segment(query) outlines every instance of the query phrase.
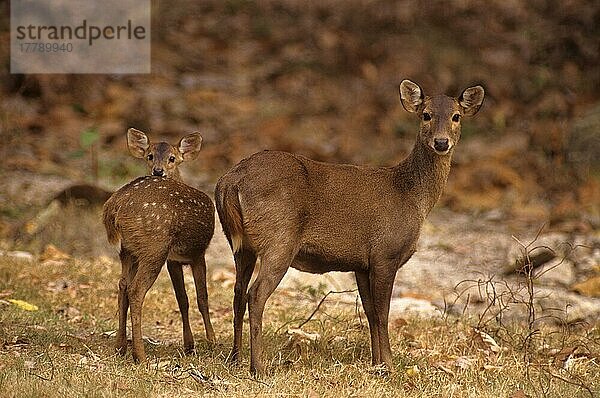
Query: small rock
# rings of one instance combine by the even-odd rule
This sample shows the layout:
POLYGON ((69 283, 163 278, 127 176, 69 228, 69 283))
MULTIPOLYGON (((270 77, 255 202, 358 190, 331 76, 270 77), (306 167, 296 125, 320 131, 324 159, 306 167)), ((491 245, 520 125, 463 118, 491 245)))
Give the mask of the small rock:
POLYGON ((440 310, 427 300, 407 297, 401 297, 399 298, 393 298, 390 303, 390 319, 394 319, 404 317, 408 314, 411 314, 427 318, 442 316, 440 310))
POLYGON ((591 297, 596 297, 600 298, 600 275, 595 275, 581 282, 575 284, 570 288, 574 291, 580 294, 591 297))
POLYGON ((568 286, 572 284, 575 278, 574 268, 572 263, 566 260, 561 262, 553 261, 535 272, 535 277, 545 284, 551 285, 568 286))
POLYGON ((35 260, 34 255, 28 252, 22 251, 0 251, 0 255, 3 256, 9 257, 9 258, 21 261, 32 262, 35 260))

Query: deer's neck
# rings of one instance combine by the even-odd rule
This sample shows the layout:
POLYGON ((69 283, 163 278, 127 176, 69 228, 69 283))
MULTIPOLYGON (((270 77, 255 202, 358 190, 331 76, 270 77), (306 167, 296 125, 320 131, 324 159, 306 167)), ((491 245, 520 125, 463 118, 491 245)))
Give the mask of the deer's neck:
POLYGON ((430 149, 420 142, 417 142, 409 156, 398 165, 395 169, 395 182, 397 186, 404 195, 414 196, 418 205, 420 211, 424 218, 429 213, 439 199, 446 185, 450 169, 452 153, 453 149, 448 155, 437 155, 430 149))

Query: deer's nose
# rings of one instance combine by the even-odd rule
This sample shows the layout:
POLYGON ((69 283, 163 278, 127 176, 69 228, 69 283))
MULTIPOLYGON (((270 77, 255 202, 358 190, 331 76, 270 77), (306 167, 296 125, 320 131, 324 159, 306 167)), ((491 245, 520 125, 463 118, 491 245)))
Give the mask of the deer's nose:
POLYGON ((164 169, 162 168, 154 168, 152 174, 155 176, 164 176, 164 169))
POLYGON ((434 148, 436 151, 443 152, 447 151, 449 148, 449 140, 445 138, 444 139, 440 139, 436 138, 435 140, 434 138, 434 148))

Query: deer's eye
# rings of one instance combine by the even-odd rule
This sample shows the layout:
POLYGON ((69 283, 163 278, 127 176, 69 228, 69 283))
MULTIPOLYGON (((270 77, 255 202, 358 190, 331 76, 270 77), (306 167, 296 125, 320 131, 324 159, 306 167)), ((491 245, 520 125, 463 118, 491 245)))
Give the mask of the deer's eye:
POLYGON ((431 120, 431 116, 428 112, 424 112, 423 115, 423 120, 425 121, 429 121, 431 120))
POLYGON ((175 158, 174 156, 170 156, 168 160, 169 160, 170 163, 174 163, 176 159, 175 158))
POLYGON ((154 160, 152 159, 154 158, 152 153, 151 153, 147 155, 147 159, 150 161, 154 160))
POLYGON ((459 122, 460 118, 460 114, 454 114, 452 118, 452 121, 455 122, 459 122))

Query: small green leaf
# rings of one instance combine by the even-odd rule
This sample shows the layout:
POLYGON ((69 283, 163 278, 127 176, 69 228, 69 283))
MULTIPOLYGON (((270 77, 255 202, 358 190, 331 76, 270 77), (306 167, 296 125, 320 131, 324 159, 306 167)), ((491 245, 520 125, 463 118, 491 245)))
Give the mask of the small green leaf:
POLYGON ((80 135, 80 144, 82 148, 88 148, 94 144, 99 138, 99 134, 97 130, 94 128, 90 128, 88 129, 83 131, 80 135))

